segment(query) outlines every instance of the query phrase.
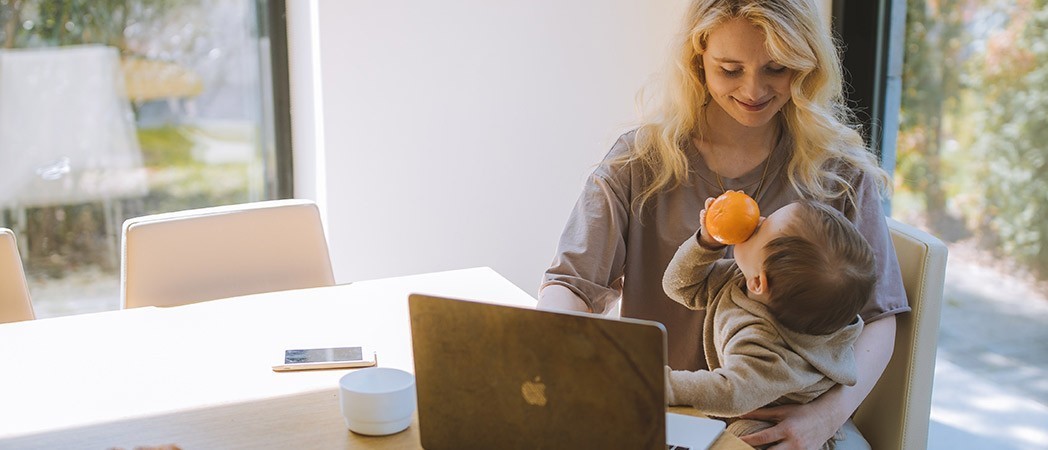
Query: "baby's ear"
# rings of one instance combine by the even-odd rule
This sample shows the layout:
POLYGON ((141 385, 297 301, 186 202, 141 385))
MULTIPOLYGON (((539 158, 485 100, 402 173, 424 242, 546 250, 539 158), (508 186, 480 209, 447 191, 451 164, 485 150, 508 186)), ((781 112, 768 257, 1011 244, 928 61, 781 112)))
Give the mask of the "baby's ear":
POLYGON ((747 278, 747 291, 755 295, 767 295, 769 288, 767 281, 766 273, 763 269, 757 275, 747 278))

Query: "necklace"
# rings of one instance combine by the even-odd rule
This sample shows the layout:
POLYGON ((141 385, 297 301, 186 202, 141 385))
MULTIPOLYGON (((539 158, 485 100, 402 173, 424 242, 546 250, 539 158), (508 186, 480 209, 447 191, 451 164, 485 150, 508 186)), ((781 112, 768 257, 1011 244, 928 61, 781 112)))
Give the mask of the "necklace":
MULTIPOLYGON (((757 199, 760 192, 763 186, 772 157, 774 154, 774 149, 766 158, 762 174, 756 189, 752 197, 755 201, 757 199)), ((723 183, 723 177, 719 173, 713 172, 717 177, 717 181, 719 186, 723 193, 728 192, 723 183)), ((745 193, 744 189, 742 193, 745 193)))

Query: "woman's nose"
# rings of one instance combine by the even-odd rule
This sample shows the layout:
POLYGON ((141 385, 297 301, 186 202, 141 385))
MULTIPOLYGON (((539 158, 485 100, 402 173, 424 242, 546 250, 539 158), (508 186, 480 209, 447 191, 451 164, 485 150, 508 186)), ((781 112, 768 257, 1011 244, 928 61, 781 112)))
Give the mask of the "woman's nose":
POLYGON ((764 96, 767 91, 766 84, 762 77, 758 74, 753 74, 744 78, 740 91, 745 98, 742 100, 756 103, 762 101, 764 96))

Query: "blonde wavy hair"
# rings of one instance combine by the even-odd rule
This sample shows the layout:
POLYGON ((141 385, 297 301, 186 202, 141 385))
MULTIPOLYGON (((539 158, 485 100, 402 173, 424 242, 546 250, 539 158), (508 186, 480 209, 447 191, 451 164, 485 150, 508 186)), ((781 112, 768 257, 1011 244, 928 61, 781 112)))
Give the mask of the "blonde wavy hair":
POLYGON ((736 18, 743 18, 760 28, 766 37, 766 47, 773 60, 792 71, 791 98, 781 110, 780 119, 793 146, 787 170, 789 184, 804 198, 825 202, 845 196, 855 204, 854 189, 843 175, 855 170, 861 170, 875 179, 882 190, 888 190, 889 179, 859 133, 853 113, 845 104, 840 56, 832 35, 820 18, 816 5, 811 0, 694 0, 689 7, 675 53, 665 76, 665 91, 659 108, 644 115, 636 134, 633 149, 620 162, 641 162, 648 176, 648 185, 633 202, 639 211, 648 199, 664 189, 679 186, 686 178, 688 171, 686 152, 693 137, 701 137, 708 93, 701 66, 710 33, 719 25, 736 18))

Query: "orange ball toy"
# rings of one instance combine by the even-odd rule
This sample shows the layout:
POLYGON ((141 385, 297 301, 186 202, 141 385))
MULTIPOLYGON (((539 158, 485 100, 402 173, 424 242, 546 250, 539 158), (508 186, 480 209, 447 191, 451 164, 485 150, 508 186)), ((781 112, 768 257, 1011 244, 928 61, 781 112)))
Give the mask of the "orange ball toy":
POLYGON ((746 194, 738 191, 727 191, 715 199, 706 211, 704 226, 711 237, 715 240, 727 246, 746 241, 755 230, 759 222, 760 214, 758 203, 746 194))

